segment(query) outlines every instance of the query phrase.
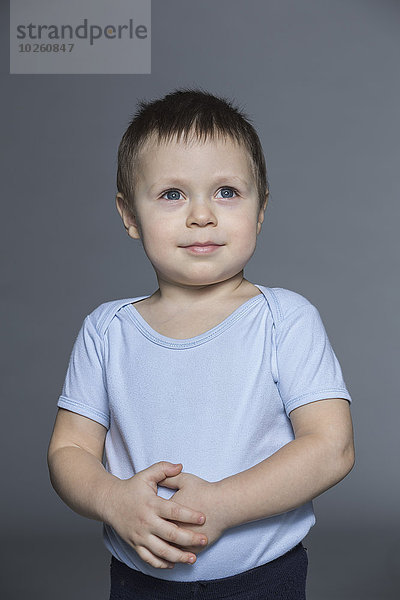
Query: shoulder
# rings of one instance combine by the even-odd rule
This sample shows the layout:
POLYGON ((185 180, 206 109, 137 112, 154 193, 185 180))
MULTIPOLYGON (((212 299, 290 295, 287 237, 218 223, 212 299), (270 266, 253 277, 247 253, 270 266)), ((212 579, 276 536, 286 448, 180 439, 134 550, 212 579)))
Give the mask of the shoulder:
POLYGON ((267 287, 263 286, 269 297, 273 301, 276 315, 278 322, 283 321, 293 313, 302 309, 308 310, 306 309, 316 310, 316 308, 307 297, 293 290, 280 287, 267 287))
POLYGON ((147 297, 148 296, 138 296, 136 297, 132 297, 108 301, 102 303, 89 312, 84 320, 89 323, 96 331, 100 337, 104 336, 112 320, 121 308, 131 303, 147 297))

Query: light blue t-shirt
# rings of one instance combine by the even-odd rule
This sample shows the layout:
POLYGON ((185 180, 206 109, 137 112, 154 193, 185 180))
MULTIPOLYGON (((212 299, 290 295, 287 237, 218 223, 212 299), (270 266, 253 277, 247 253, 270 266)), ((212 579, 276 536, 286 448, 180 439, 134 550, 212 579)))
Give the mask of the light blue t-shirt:
MULTIPOLYGON (((123 299, 103 303, 86 316, 73 346, 63 388, 57 405, 103 424, 108 429, 105 442, 105 469, 120 478, 125 480, 160 460, 183 464, 182 471, 192 473, 208 481, 218 481, 254 466, 295 438, 289 415, 296 407, 318 400, 337 397, 352 400, 343 380, 341 368, 329 341, 318 311, 304 296, 284 288, 272 288, 255 284, 261 293, 249 299, 215 327, 195 337, 180 340, 167 337, 152 329, 132 304, 150 295, 123 299)), ((159 579, 182 581, 223 578, 260 566, 284 554, 304 538, 316 521, 311 501, 288 512, 237 526, 226 531, 217 542, 199 553, 195 565, 177 563, 173 570, 151 567, 108 525, 103 523, 103 538, 106 547, 116 558, 132 568, 159 579)), ((175 490, 159 486, 158 495, 167 500, 175 494, 175 490)))

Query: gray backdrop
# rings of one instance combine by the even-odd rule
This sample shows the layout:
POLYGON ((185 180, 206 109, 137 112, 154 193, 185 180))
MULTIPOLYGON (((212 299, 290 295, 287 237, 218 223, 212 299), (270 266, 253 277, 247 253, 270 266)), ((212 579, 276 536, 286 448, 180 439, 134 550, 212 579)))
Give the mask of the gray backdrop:
POLYGON ((267 0, 236 1, 228 0, 152 0, 152 75, 9 75, 8 5, 1 1, 1 127, 3 200, 2 253, 2 437, 3 447, 2 526, 3 578, 6 582, 6 598, 40 598, 109 599, 109 554, 102 545, 100 523, 78 516, 62 502, 50 485, 46 456, 71 347, 84 316, 101 303, 113 299, 153 293, 158 283, 140 244, 127 237, 114 203, 117 147, 139 98, 156 98, 179 86, 199 86, 237 101, 255 122, 265 151, 272 195, 256 251, 244 274, 249 280, 263 285, 285 287, 301 293, 318 307, 353 399, 352 412, 355 431, 356 466, 343 481, 314 500, 317 522, 303 542, 309 549, 308 600, 395 598, 399 583, 399 398, 396 380, 399 356, 399 185, 400 3, 388 0, 267 0))

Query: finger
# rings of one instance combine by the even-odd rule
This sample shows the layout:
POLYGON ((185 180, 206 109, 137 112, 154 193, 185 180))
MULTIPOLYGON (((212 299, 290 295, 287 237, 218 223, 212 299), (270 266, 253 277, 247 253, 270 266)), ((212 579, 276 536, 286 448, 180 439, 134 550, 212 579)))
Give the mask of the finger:
POLYGON ((149 545, 152 551, 156 556, 164 561, 167 561, 175 563, 182 563, 193 564, 196 560, 196 554, 181 549, 168 543, 157 535, 151 535, 149 545))
POLYGON ((154 554, 147 548, 143 546, 135 548, 141 559, 145 561, 148 564, 156 568, 163 568, 161 569, 170 568, 174 568, 175 563, 163 559, 159 557, 154 554))
POLYGON ((159 519, 154 533, 164 540, 177 546, 181 549, 190 552, 189 547, 195 547, 204 548, 208 542, 208 538, 205 534, 193 531, 184 527, 180 527, 178 523, 173 523, 163 519, 159 519))
POLYGON ((159 510, 157 511, 159 516, 169 520, 187 523, 203 524, 206 519, 206 515, 200 511, 197 511, 179 504, 171 499, 167 500, 159 498, 162 502, 159 510))
POLYGON ((175 489, 179 489, 180 487, 180 475, 179 475, 171 477, 167 477, 163 480, 159 482, 159 485, 170 488, 175 489))
POLYGON ((143 470, 139 472, 143 478, 147 481, 154 482, 158 482, 167 477, 171 475, 173 476, 179 473, 182 468, 182 463, 175 465, 166 461, 160 461, 143 470))

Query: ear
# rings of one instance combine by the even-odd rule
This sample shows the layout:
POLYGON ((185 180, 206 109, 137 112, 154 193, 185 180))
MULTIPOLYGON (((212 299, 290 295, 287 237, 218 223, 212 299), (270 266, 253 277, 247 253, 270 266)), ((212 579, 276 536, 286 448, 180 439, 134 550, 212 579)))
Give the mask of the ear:
POLYGON ((134 239, 141 239, 140 231, 141 233, 140 226, 136 217, 129 208, 127 203, 123 195, 119 191, 116 195, 116 206, 119 213, 123 221, 124 226, 129 236, 134 239))
POLYGON ((258 220, 257 225, 257 234, 259 234, 261 230, 262 224, 264 220, 265 213, 267 206, 268 202, 269 190, 267 190, 265 195, 265 199, 263 204, 259 212, 258 220))

